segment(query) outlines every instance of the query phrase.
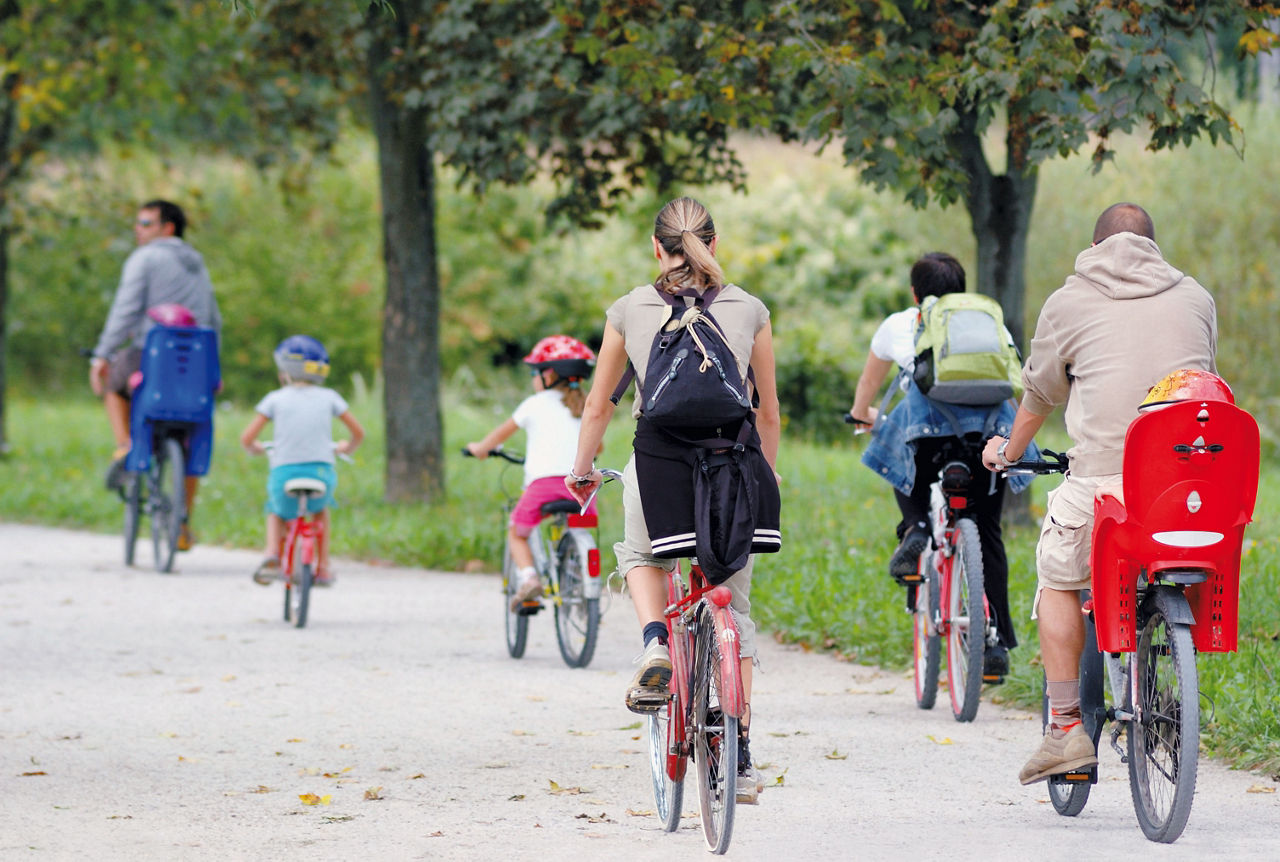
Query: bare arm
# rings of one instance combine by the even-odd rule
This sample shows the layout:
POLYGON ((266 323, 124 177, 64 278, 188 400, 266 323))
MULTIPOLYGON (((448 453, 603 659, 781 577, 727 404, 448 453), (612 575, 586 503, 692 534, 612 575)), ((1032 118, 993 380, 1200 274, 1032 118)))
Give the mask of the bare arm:
POLYGON ((255 439, 270 420, 264 414, 256 413, 254 417, 241 435, 240 442, 245 451, 252 455, 264 454, 265 448, 255 439))
MULTIPOLYGON (((1017 410, 1004 454, 1005 462, 1015 462, 1021 459, 1036 434, 1048 417, 1036 414, 1021 406, 1017 410)), ((984 447, 982 458, 984 465, 990 470, 998 472, 1006 466, 997 454, 998 448, 1007 439, 999 436, 993 436, 984 447)))
POLYGON ((855 400, 849 414, 859 423, 869 425, 874 423, 878 415, 878 410, 871 406, 871 402, 879 392, 894 365, 894 361, 884 359, 871 352, 869 352, 855 390, 855 400))
POLYGON ((754 375, 759 404, 757 409, 756 422, 762 445, 762 451, 771 468, 775 470, 779 448, 781 419, 779 402, 776 387, 776 370, 771 325, 767 324, 756 334, 750 361, 754 375))
POLYGON ((512 436, 519 428, 514 419, 508 418, 485 436, 482 440, 468 443, 466 447, 471 454, 480 459, 488 457, 489 453, 512 436))
POLYGON ((603 342, 598 353, 593 383, 585 402, 580 429, 577 452, 571 469, 576 475, 589 477, 589 481, 579 484, 568 476, 565 480, 566 487, 579 502, 584 502, 603 478, 592 467, 594 455, 601 451, 605 432, 616 408, 610 399, 626 368, 627 356, 622 335, 610 324, 606 324, 603 342))
POLYGON ((339 415, 338 419, 347 427, 350 436, 348 440, 340 441, 335 445, 335 451, 342 454, 350 454, 360 445, 364 437, 364 429, 351 413, 347 411, 339 415))

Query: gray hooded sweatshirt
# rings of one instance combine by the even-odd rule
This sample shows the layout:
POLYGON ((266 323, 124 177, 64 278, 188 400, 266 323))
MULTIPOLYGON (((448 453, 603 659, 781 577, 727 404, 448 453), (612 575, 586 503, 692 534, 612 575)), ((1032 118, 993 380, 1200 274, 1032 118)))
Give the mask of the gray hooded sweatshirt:
POLYGON ((212 328, 220 334, 221 320, 209 275, 201 255, 182 239, 175 237, 160 237, 136 248, 128 257, 105 325, 93 353, 95 357, 106 358, 132 341, 140 346, 153 323, 145 312, 152 307, 168 303, 177 303, 190 309, 200 326, 212 328))
POLYGON ((1172 371, 1182 368, 1216 371, 1216 310, 1212 297, 1198 282, 1168 264, 1153 240, 1123 231, 1079 253, 1074 273, 1044 302, 1022 375, 1026 391, 1021 405, 1036 415, 1045 416, 1064 403, 1066 428, 1074 445, 1069 451, 1072 472, 1083 477, 1121 473, 1125 435, 1150 387, 1172 371))

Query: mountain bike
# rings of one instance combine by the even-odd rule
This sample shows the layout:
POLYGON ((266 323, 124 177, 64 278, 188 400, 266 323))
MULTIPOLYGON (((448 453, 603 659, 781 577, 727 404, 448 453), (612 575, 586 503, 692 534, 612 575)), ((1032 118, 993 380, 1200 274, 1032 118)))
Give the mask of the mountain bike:
POLYGON ((985 594, 982 549, 977 523, 968 513, 974 493, 981 493, 969 464, 972 447, 982 445, 962 438, 944 442, 941 460, 943 465, 938 481, 931 485, 930 521, 932 533, 931 548, 919 556, 916 584, 908 582, 907 605, 913 620, 913 660, 916 703, 922 710, 934 707, 940 670, 940 641, 945 638, 948 684, 953 714, 958 722, 972 721, 978 710, 983 682, 999 682, 1000 676, 983 677, 983 665, 985 649, 997 643, 996 629, 985 594))
MULTIPOLYGON (((544 584, 543 597, 527 600, 513 609, 511 603, 518 586, 514 563, 504 541, 502 585, 506 645, 511 658, 521 658, 526 650, 529 620, 545 608, 544 599, 554 607, 557 640, 562 658, 570 668, 584 668, 590 664, 596 647, 601 614, 599 604, 601 589, 599 553, 596 540, 598 521, 596 514, 582 514, 576 501, 563 499, 547 502, 541 506, 542 522, 530 533, 529 542, 536 569, 544 584)), ((523 465, 524 457, 498 447, 488 453, 514 465, 523 465)), ((518 495, 507 493, 503 513, 504 530, 518 495)), ((471 452, 464 448, 462 453, 470 458, 471 452)))
MULTIPOLYGON (((1249 415, 1224 402, 1186 402, 1138 417, 1126 436, 1122 496, 1103 488, 1096 497, 1091 562, 1092 591, 1082 591, 1086 638, 1079 671, 1082 723, 1097 749, 1105 723, 1111 722, 1110 745, 1128 766, 1130 790, 1139 825, 1149 840, 1170 844, 1180 836, 1190 815, 1198 766, 1200 707, 1196 653, 1236 650, 1240 550, 1244 526, 1250 521, 1256 496, 1259 450, 1258 428, 1249 415), (1123 732, 1127 746, 1118 745, 1123 732)), ((1097 766, 1049 777, 1049 796, 1054 809, 1065 817, 1081 813, 1098 778, 1097 766)), ((1066 470, 1066 458, 1046 450, 1046 460, 1017 462, 1007 473, 1052 473, 1066 470)), ((1046 694, 1042 714, 1046 727, 1049 713, 1046 694)))

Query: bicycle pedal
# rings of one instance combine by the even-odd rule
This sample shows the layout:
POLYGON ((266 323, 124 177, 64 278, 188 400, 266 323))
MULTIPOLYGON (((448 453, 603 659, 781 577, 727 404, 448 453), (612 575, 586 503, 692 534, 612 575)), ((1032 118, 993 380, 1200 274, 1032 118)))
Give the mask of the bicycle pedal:
POLYGON ((543 604, 539 601, 535 601, 523 602, 516 611, 519 616, 530 616, 535 615, 543 609, 543 604))
POLYGON ((900 584, 904 586, 917 586, 924 582, 921 575, 917 573, 914 573, 909 575, 903 575, 897 578, 900 584))
POLYGON ((664 691, 640 689, 636 689, 629 693, 626 702, 627 707, 633 712, 643 714, 656 713, 665 708, 672 698, 672 694, 668 691, 664 691))
POLYGON ((984 674, 982 678, 984 683, 988 685, 998 685, 1003 684, 1005 680, 1005 676, 992 674, 984 674))
POLYGON ((1050 776, 1049 781, 1056 784, 1067 784, 1090 783, 1093 781, 1093 774, 1091 770, 1078 770, 1050 776))

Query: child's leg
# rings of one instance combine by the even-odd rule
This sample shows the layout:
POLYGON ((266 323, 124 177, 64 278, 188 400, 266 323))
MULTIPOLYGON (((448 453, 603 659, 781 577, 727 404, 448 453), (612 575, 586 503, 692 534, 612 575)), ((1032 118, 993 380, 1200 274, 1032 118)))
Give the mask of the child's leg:
POLYGON ((527 535, 521 535, 516 526, 512 524, 508 533, 508 545, 512 560, 517 570, 533 568, 534 564, 532 552, 527 535))
POLYGON ((331 522, 329 508, 312 515, 314 521, 321 530, 316 543, 316 567, 317 573, 329 573, 329 551, 331 522))
POLYGON ((282 547, 285 529, 285 525, 283 519, 273 513, 268 513, 266 520, 266 544, 264 557, 280 559, 282 553, 282 547))

